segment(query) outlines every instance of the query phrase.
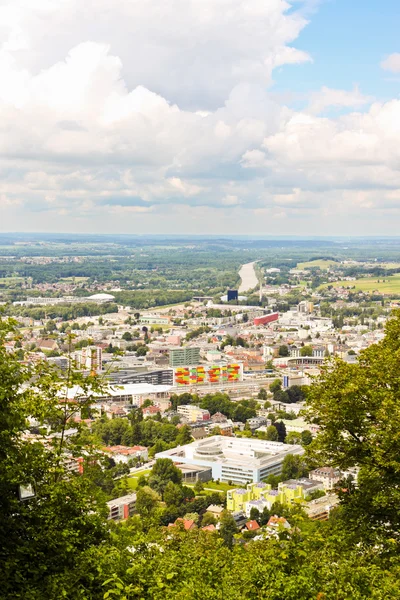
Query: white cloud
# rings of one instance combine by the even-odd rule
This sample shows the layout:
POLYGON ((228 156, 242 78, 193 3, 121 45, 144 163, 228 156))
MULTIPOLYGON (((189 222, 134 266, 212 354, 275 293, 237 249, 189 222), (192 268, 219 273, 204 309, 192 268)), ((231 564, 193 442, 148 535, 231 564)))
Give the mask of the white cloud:
POLYGON ((400 73, 400 53, 393 53, 385 58, 381 63, 381 68, 387 71, 389 71, 393 73, 400 73))
MULTIPOLYGON (((311 95, 309 106, 303 111, 293 110, 274 100, 267 87, 275 67, 307 61, 310 57, 292 46, 306 21, 280 0, 172 0, 168 4, 159 0, 97 0, 94 5, 71 0, 15 0, 0 7, 0 205, 2 212, 0 227, 6 230, 32 228, 132 231, 218 231, 278 233, 269 220, 280 222, 283 232, 299 233, 299 218, 303 233, 323 232, 323 225, 341 231, 347 214, 356 216, 361 210, 375 213, 370 226, 384 223, 385 214, 400 209, 400 101, 373 102, 356 87, 350 91, 325 88, 311 95), (335 118, 325 110, 335 108, 355 110, 335 118)), ((364 215, 356 222, 365 229, 364 215)))
POLYGON ((328 108, 361 108, 361 107, 371 103, 372 99, 371 97, 363 95, 356 85, 351 91, 336 89, 332 89, 324 86, 319 92, 311 94, 310 101, 307 111, 313 114, 318 114, 323 112, 328 108))
POLYGON ((307 22, 298 11, 288 12, 289 4, 284 0, 181 0, 98 0, 92 3, 76 0, 33 1, 23 0, 5 0, 0 15, 3 32, 3 48, 17 51, 22 65, 34 72, 50 66, 50 61, 61 61, 70 49, 87 40, 109 44, 112 54, 120 57, 124 66, 124 78, 131 89, 141 85, 184 107, 195 106, 200 109, 222 106, 231 89, 243 81, 269 84, 273 66, 309 60, 308 54, 287 46, 294 41, 307 22))

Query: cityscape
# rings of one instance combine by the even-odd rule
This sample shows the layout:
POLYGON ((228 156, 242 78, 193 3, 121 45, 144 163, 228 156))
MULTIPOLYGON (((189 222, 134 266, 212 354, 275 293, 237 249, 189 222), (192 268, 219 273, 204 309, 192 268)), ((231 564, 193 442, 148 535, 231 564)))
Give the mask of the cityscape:
POLYGON ((106 0, 2 0, 0 12, 0 600, 400 600, 400 193, 399 2, 327 0, 106 0))

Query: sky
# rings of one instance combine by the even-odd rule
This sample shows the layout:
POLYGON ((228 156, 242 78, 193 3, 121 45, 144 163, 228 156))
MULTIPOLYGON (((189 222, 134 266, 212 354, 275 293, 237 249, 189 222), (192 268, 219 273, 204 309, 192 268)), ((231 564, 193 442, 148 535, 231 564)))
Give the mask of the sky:
POLYGON ((143 0, 0 0, 0 231, 103 233, 290 235, 399 235, 400 217, 400 1, 394 0, 143 0))

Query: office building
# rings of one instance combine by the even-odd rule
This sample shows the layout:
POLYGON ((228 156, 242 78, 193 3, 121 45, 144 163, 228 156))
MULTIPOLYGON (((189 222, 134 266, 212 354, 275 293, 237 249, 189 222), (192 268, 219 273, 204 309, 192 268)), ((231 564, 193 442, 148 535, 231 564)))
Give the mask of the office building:
POLYGON ((258 482, 272 474, 276 475, 281 473, 283 460, 288 455, 303 455, 304 449, 299 445, 288 445, 281 443, 248 438, 235 438, 217 435, 156 454, 156 458, 170 458, 175 464, 187 464, 211 467, 213 479, 228 482, 241 483, 258 482))
POLYGON ((169 363, 171 367, 175 367, 195 365, 200 362, 200 347, 186 347, 182 348, 171 349, 169 353, 169 363))
POLYGON ((161 369, 149 371, 127 370, 116 371, 116 372, 110 374, 109 379, 119 385, 122 384, 146 384, 168 386, 173 386, 173 376, 174 372, 173 369, 167 368, 165 369, 161 369))

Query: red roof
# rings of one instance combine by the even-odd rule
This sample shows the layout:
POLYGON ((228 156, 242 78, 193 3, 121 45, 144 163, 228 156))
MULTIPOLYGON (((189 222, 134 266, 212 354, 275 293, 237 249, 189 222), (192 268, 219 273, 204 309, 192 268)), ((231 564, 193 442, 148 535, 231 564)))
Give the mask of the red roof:
POLYGON ((201 530, 205 531, 209 531, 213 532, 216 531, 216 528, 214 524, 210 524, 201 528, 203 529, 201 530))
POLYGON ((192 529, 197 526, 196 525, 194 521, 190 519, 188 520, 182 518, 178 518, 175 523, 176 525, 178 522, 182 522, 185 530, 187 530, 187 531, 192 529))
POLYGON ((248 530, 252 531, 260 529, 260 526, 256 520, 251 520, 246 523, 246 526, 248 530))

